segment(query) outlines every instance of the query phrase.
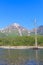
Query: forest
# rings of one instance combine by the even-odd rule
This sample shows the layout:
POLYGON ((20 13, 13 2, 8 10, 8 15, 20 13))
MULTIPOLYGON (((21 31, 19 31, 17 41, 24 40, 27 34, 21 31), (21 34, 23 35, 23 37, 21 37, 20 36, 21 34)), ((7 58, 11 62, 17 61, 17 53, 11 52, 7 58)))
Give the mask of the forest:
MULTIPOLYGON (((35 44, 35 36, 18 36, 16 37, 8 37, 0 38, 0 46, 34 46, 35 44)), ((39 46, 43 46, 43 36, 37 36, 37 43, 39 46)))

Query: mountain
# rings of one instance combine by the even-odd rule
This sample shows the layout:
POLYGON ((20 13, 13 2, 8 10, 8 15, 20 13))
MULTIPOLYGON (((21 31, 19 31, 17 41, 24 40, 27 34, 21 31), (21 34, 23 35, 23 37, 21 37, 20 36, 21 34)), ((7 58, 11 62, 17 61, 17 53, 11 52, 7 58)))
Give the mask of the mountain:
POLYGON ((41 35, 43 35, 43 25, 39 26, 37 29, 37 33, 41 35))
MULTIPOLYGON (((43 35, 43 25, 42 25, 38 27, 37 30, 37 34, 39 35, 43 35)), ((32 31, 31 29, 31 33, 32 35, 35 34, 35 27, 32 31)))
MULTIPOLYGON (((29 30, 22 26, 16 23, 14 23, 2 29, 0 29, 0 37, 4 37, 8 36, 12 37, 19 36, 25 36, 34 35, 35 33, 35 29, 29 30)), ((43 25, 42 25, 38 27, 37 30, 37 34, 39 35, 43 35, 43 25)))
POLYGON ((26 36, 30 35, 30 31, 22 26, 16 23, 14 23, 1 30, 0 31, 2 33, 7 36, 13 36, 11 37, 16 36, 26 36))

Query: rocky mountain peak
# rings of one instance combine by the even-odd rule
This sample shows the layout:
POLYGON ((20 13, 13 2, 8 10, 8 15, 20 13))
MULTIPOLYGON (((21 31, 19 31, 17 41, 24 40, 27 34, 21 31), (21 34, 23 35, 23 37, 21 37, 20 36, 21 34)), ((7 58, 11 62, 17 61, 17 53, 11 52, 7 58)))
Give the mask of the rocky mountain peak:
POLYGON ((21 26, 17 23, 13 23, 12 26, 18 27, 21 26))

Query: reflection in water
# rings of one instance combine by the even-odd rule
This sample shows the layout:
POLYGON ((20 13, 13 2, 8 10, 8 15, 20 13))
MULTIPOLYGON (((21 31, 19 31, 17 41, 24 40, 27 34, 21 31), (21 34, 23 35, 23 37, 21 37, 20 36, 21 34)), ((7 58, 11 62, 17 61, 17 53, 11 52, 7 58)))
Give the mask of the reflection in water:
POLYGON ((36 50, 36 57, 37 65, 39 65, 38 54, 38 50, 36 50))
POLYGON ((26 60, 25 65, 37 65, 37 62, 33 60, 29 60, 31 61, 27 61, 26 60))
MULTIPOLYGON (((36 52, 35 56, 36 54, 35 58, 36 57, 33 61, 32 57, 31 60, 26 61, 25 65, 39 65, 38 54, 38 50, 32 50, 36 52)), ((31 53, 31 55, 32 55, 32 54, 31 53)))
POLYGON ((13 50, 15 49, 6 50, 8 49, 0 49, 0 65, 43 65, 43 49, 34 50, 30 49, 23 49, 19 50, 21 49, 15 50, 17 49, 13 50))

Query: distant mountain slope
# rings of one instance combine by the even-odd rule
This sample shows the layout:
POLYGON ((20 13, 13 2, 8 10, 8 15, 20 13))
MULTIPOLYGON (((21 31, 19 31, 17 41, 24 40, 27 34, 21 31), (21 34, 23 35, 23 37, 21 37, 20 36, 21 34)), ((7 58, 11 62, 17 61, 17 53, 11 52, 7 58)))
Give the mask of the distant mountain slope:
POLYGON ((41 26, 39 26, 37 30, 37 33, 41 35, 43 35, 43 25, 41 26))
POLYGON ((22 26, 16 23, 14 23, 8 26, 2 30, 1 29, 1 33, 5 34, 7 36, 26 36, 30 35, 30 31, 25 28, 22 26))
MULTIPOLYGON (((42 25, 38 27, 37 30, 37 34, 39 35, 43 35, 43 25, 42 25)), ((35 34, 35 30, 34 28, 31 32, 32 35, 35 34)))
POLYGON ((0 33, 0 38, 5 37, 6 37, 6 34, 5 34, 1 32, 0 33))
MULTIPOLYGON (((16 23, 14 23, 10 25, 5 28, 1 29, 0 30, 0 37, 4 37, 8 36, 12 37, 19 36, 25 36, 34 35, 35 33, 35 29, 31 30, 29 30, 22 26, 16 23)), ((43 25, 42 25, 38 27, 37 30, 37 34, 39 35, 43 35, 43 25)))

